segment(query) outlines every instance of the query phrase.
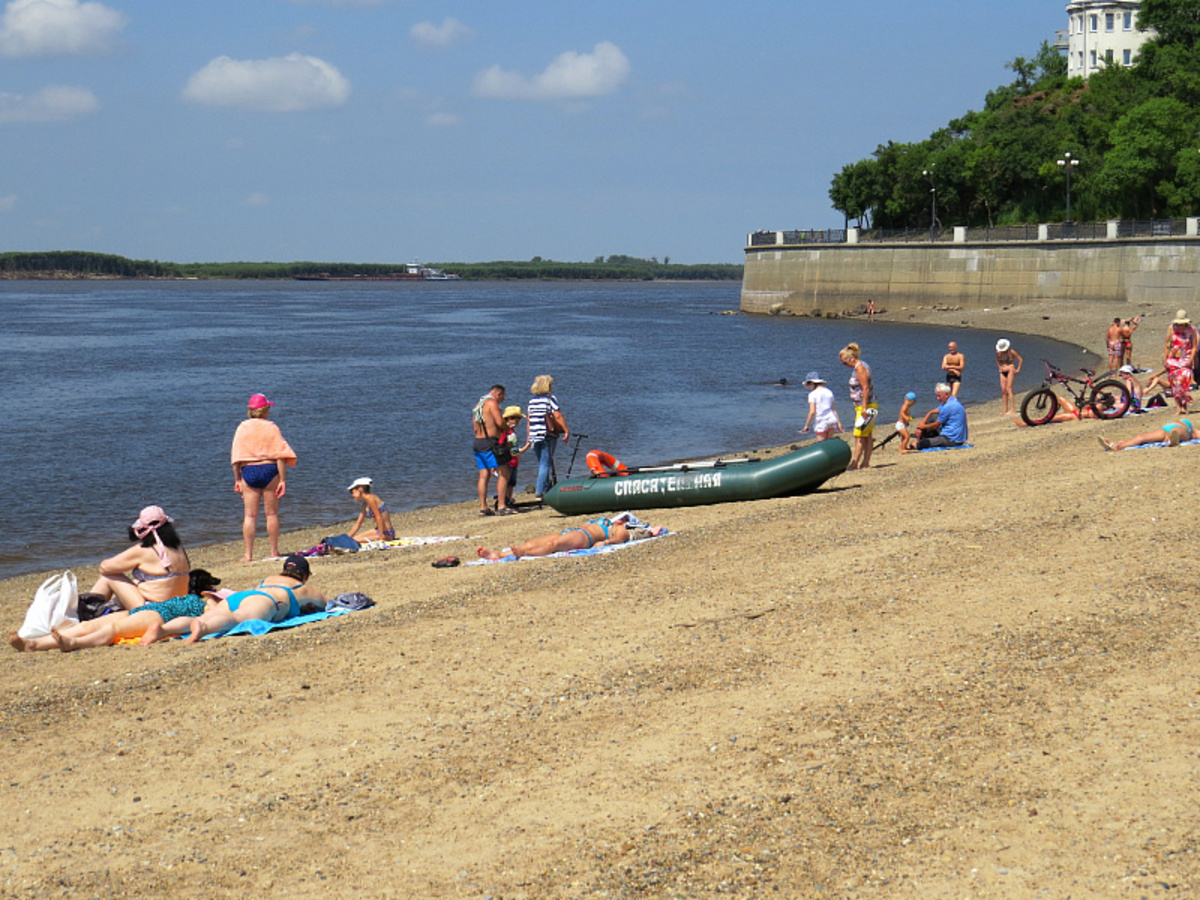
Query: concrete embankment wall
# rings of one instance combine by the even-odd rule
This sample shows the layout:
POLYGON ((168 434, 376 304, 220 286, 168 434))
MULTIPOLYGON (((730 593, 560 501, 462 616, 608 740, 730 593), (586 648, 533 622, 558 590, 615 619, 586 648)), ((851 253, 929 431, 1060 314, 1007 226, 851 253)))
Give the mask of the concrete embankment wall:
POLYGON ((929 307, 979 308, 1053 299, 1123 301, 1177 299, 1179 307, 1195 309, 1200 292, 1200 239, 1162 238, 1099 241, 915 244, 855 244, 747 247, 740 306, 743 313, 829 315, 857 311, 870 299, 880 308, 929 307))

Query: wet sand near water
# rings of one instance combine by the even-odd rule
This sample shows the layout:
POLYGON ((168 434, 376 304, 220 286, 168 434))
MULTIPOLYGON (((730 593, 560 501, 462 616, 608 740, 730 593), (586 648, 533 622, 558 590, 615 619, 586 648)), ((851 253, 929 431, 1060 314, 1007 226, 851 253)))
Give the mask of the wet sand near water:
MULTIPOLYGON (((314 560, 314 584, 327 592, 364 591, 380 604, 373 610, 264 637, 62 653, 7 654, 0 676, 5 768, 0 800, 10 822, 0 857, 0 895, 18 897, 65 895, 507 898, 849 896, 888 898, 1190 896, 1200 889, 1197 824, 1200 679, 1195 633, 1195 579, 1188 561, 1200 447, 1102 452, 1096 437, 1123 438, 1163 423, 1169 413, 1018 429, 995 402, 970 409, 973 449, 898 456, 894 441, 875 455, 876 468, 841 475, 810 496, 638 514, 677 534, 604 556, 437 570, 430 562, 578 524, 547 509, 504 518, 478 518, 470 502, 393 516, 399 535, 468 535, 459 542, 314 560)), ((1156 358, 1173 310, 1055 306, 1002 312, 890 311, 889 319, 1011 327, 1018 352, 1021 332, 1078 340, 1097 352, 1113 315, 1148 314, 1135 338, 1135 362, 1156 358)), ((277 562, 239 563, 239 545, 195 549, 192 559, 237 589, 277 570, 277 562)), ((15 627, 43 574, 0 582, 3 619, 15 627)), ((286 547, 310 546, 331 527, 286 534, 286 547)), ((997 377, 991 361, 969 360, 965 377, 997 377)))

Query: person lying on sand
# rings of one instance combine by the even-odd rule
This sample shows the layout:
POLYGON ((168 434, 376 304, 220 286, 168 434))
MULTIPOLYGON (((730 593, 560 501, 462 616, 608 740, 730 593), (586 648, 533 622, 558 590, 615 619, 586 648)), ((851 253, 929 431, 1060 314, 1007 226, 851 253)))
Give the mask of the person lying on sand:
POLYGON ((1114 443, 1103 438, 1099 438, 1101 444, 1105 450, 1121 450, 1136 446, 1166 442, 1171 447, 1177 447, 1180 443, 1193 439, 1193 427, 1191 421, 1185 418, 1167 422, 1156 430, 1144 433, 1128 439, 1114 443))
POLYGON ((193 569, 190 573, 188 594, 161 601, 148 602, 130 611, 113 612, 97 618, 53 628, 51 634, 23 640, 16 631, 8 633, 8 642, 16 651, 31 652, 59 649, 65 652, 95 647, 108 646, 123 640, 139 639, 140 645, 147 646, 160 638, 162 625, 175 619, 188 622, 219 601, 215 594, 202 595, 221 582, 205 569, 193 569))
MULTIPOLYGON (((286 558, 280 575, 265 579, 255 588, 237 592, 222 600, 201 616, 190 621, 186 643, 195 643, 205 635, 227 631, 242 621, 261 620, 274 623, 301 615, 301 604, 311 602, 324 606, 326 598, 307 584, 311 574, 308 561, 300 555, 291 555, 286 558)), ((180 633, 178 620, 162 628, 162 634, 180 633)))
POLYGON ((150 602, 126 613, 111 613, 99 618, 52 629, 50 635, 23 640, 15 631, 9 633, 8 642, 16 651, 30 652, 58 649, 64 652, 112 645, 122 640, 139 639, 139 645, 147 646, 162 638, 164 624, 173 621, 189 623, 219 602, 215 595, 189 594, 159 602, 150 602))
POLYGON ((477 555, 484 559, 494 560, 506 557, 548 556, 558 552, 621 544, 629 541, 660 535, 663 531, 662 527, 644 528, 629 528, 622 519, 615 520, 601 518, 588 521, 584 525, 530 539, 517 546, 504 548, 498 553, 482 546, 477 548, 477 555))

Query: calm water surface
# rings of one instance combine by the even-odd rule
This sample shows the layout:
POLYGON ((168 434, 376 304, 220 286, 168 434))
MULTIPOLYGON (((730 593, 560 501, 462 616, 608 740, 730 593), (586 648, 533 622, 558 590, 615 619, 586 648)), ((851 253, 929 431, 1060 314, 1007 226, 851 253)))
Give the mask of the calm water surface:
MULTIPOLYGON (((145 504, 163 505, 190 546, 240 537, 241 499, 233 491, 228 445, 251 393, 263 392, 276 403, 272 415, 300 457, 281 507, 284 529, 341 521, 358 514, 345 488, 357 476, 368 475, 394 510, 473 498, 470 408, 494 381, 507 385, 510 403, 526 404, 534 376, 549 372, 573 431, 587 435, 571 474, 581 474, 586 449, 603 448, 631 466, 793 441, 808 409, 801 379, 814 368, 833 386, 844 423, 852 413, 837 349, 856 339, 876 376, 883 422, 893 416, 905 390, 917 390, 922 410, 936 405, 932 390, 948 340, 956 340, 969 361, 961 396, 969 405, 999 394, 993 352, 998 333, 885 324, 715 315, 738 306, 740 284, 725 284, 82 282, 0 282, 0 367, 5 385, 0 398, 0 485, 2 489, 0 576, 58 567, 85 568, 127 545, 125 529, 145 504)), ((1072 368, 1087 362, 1075 347, 1017 336, 1013 344, 1027 361, 1018 390, 1040 380, 1043 356, 1072 368)), ((571 466, 571 448, 558 448, 559 477, 571 466)), ((525 463, 517 490, 531 482, 532 466, 525 463)))

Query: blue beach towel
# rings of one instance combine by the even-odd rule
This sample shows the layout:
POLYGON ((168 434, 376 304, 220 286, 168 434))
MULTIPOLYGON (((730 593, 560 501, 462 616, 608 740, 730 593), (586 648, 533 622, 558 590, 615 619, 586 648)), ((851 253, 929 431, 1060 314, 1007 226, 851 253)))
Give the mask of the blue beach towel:
MULTIPOLYGON (((1164 442, 1136 445, 1125 449, 1130 450, 1154 448, 1166 448, 1170 446, 1168 442, 1164 442)), ((1183 441, 1177 446, 1184 446, 1200 444, 1200 439, 1194 438, 1187 441, 1183 441)))
POLYGON ((269 622, 265 620, 249 620, 239 623, 227 631, 208 634, 203 636, 200 640, 207 640, 220 637, 242 634, 248 634, 260 636, 274 630, 286 629, 338 616, 350 614, 350 610, 341 609, 325 612, 320 612, 288 618, 280 622, 269 622))
POLYGON ((933 452, 945 450, 949 450, 968 449, 973 448, 973 444, 967 443, 962 445, 943 447, 932 447, 919 450, 918 452, 933 452))

